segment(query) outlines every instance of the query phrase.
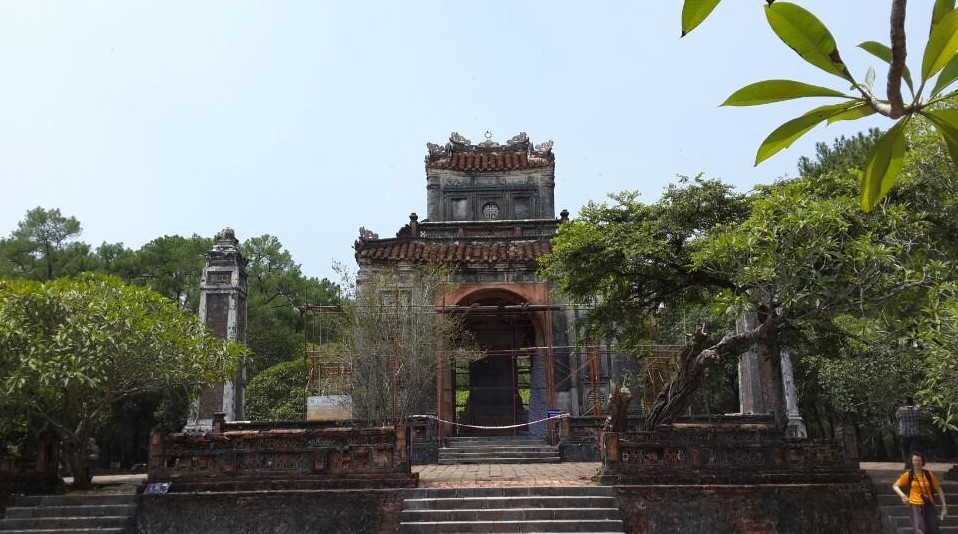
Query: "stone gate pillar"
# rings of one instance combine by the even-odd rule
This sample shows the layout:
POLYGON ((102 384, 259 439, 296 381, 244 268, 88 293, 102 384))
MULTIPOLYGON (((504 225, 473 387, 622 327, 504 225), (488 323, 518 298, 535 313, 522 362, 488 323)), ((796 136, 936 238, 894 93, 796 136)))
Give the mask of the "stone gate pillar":
MULTIPOLYGON (((214 247, 206 254, 207 264, 203 270, 200 285, 199 317, 212 331, 215 337, 241 343, 246 342, 247 283, 246 262, 239 250, 239 243, 230 227, 216 235, 214 247)), ((240 362, 236 375, 230 380, 205 392, 193 403, 187 428, 197 430, 210 430, 215 412, 224 412, 226 421, 245 420, 245 396, 246 360, 240 362)))

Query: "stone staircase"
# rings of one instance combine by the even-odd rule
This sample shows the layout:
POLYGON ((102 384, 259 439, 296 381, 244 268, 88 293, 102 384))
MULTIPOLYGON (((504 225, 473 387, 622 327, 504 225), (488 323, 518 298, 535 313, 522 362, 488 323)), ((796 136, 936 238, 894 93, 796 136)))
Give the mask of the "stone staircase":
MULTIPOLYGON (((883 529, 885 534, 910 534, 914 532, 911 526, 908 506, 902 505, 897 495, 893 493, 891 486, 902 472, 890 471, 866 470, 876 491, 883 529)), ((940 534, 958 534, 958 482, 942 479, 943 474, 936 471, 935 475, 940 479, 949 507, 949 514, 940 524, 940 534)))
POLYGON ((576 533, 623 533, 623 522, 611 486, 580 486, 576 487, 505 487, 495 488, 413 489, 406 491, 399 532, 403 534, 448 533, 523 533, 527 532, 576 533))
POLYGON ((529 436, 482 436, 478 437, 448 437, 446 447, 440 448, 438 461, 439 465, 466 464, 502 464, 559 463, 559 453, 557 447, 548 445, 540 438, 529 436))
POLYGON ((17 498, 13 505, 6 509, 6 517, 0 520, 0 533, 5 534, 87 533, 94 534, 121 533, 131 532, 136 508, 133 495, 123 495, 73 495, 21 496, 17 498))

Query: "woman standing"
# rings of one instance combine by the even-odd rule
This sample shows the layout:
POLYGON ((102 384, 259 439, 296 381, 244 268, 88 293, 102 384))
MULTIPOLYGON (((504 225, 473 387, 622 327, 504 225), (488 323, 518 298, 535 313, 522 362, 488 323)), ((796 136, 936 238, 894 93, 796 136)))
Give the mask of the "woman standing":
POLYGON ((929 471, 924 469, 925 461, 924 455, 920 453, 913 453, 912 458, 912 469, 904 472, 893 485, 893 489, 899 496, 902 503, 909 506, 912 525, 916 534, 939 534, 938 521, 947 515, 947 505, 944 493, 936 476, 929 471), (940 516, 937 514, 932 491, 937 491, 941 504, 941 511, 940 516), (907 495, 903 489, 908 491, 907 495))

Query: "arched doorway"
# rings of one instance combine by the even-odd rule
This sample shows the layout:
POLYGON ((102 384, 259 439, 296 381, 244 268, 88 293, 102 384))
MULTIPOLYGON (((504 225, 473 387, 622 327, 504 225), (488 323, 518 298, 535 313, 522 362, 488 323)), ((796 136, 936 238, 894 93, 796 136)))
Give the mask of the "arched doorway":
MULTIPOLYGON (((542 385, 535 383, 532 372, 538 336, 534 314, 525 308, 523 300, 516 294, 501 289, 497 290, 482 290, 469 294, 457 304, 463 312, 464 326, 482 352, 482 358, 456 362, 454 379, 456 394, 456 412, 459 423, 476 426, 505 426, 518 425, 528 422, 530 402, 542 397, 542 392, 534 391, 542 385)), ((525 433, 526 429, 480 430, 468 426, 460 428, 460 433, 505 434, 525 433)))

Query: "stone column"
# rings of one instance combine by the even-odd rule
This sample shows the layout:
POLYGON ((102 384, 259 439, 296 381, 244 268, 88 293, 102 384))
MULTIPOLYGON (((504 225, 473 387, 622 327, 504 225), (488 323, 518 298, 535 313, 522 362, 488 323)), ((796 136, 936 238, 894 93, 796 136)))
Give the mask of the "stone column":
MULTIPOLYGON (((246 342, 247 283, 246 262, 239 250, 239 243, 230 227, 217 234, 213 249, 206 254, 207 264, 202 273, 199 309, 199 317, 212 331, 216 337, 242 343, 246 342)), ((245 396, 246 362, 242 360, 235 376, 221 385, 210 389, 194 400, 187 426, 188 430, 211 430, 214 416, 218 412, 225 414, 225 421, 243 420, 245 416, 245 396)))
MULTIPOLYGON (((783 422, 786 413, 783 386, 783 373, 777 347, 774 342, 754 345, 739 359, 739 383, 740 409, 741 413, 764 414, 774 413, 783 422)), ((736 332, 744 332, 756 328, 759 324, 757 313, 747 312, 736 321, 736 332)))
POLYGON ((786 437, 800 439, 804 439, 808 437, 807 430, 798 408, 797 391, 795 385, 792 366, 789 349, 786 347, 781 349, 781 366, 783 386, 785 398, 787 422, 786 425, 786 437))
MULTIPOLYGON (((758 352, 753 344, 739 359, 739 383, 740 413, 763 414, 767 412, 764 395, 762 394, 761 365, 758 352)), ((736 322, 736 332, 741 333, 753 329, 757 326, 757 315, 753 312, 748 312, 739 317, 736 322)))

